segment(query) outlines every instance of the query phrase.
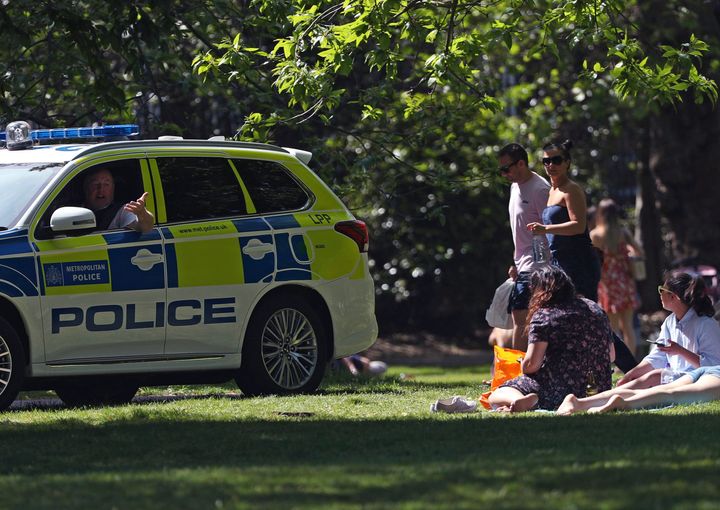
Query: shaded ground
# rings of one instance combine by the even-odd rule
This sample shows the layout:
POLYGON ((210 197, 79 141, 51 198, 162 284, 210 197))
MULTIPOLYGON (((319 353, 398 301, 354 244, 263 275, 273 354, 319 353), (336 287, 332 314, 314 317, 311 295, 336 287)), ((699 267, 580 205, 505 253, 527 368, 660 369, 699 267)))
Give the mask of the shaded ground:
MULTIPOLYGON (((363 354, 374 360, 381 360, 390 364, 415 366, 424 365, 455 366, 470 366, 492 362, 493 355, 492 349, 488 344, 489 331, 480 332, 474 337, 449 338, 425 332, 396 334, 384 336, 378 339, 376 343, 363 354)), ((638 359, 648 352, 650 345, 643 339, 657 335, 661 324, 668 312, 659 311, 651 314, 639 314, 638 359)))
POLYGON ((491 362, 493 355, 486 338, 481 337, 468 339, 450 339, 427 333, 418 333, 414 334, 397 334, 381 338, 363 354, 374 360, 381 360, 390 364, 415 366, 422 365, 458 366, 465 366, 483 364, 491 362))

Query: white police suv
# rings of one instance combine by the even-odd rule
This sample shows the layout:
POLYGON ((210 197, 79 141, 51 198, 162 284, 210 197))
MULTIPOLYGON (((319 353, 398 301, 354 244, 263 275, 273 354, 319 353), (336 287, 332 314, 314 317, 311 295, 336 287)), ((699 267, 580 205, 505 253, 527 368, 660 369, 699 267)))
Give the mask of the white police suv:
POLYGON ((367 265, 368 234, 366 228, 307 166, 311 153, 256 143, 178 139, 101 141, 137 135, 136 125, 30 131, 26 122, 8 124, 4 149, 0 149, 0 410, 10 405, 21 389, 53 389, 69 406, 129 402, 140 386, 235 381, 247 395, 307 392, 318 388, 328 361, 367 349, 377 337, 373 286, 367 265), (154 217, 154 226, 144 233, 127 228, 111 228, 108 217, 147 192, 145 204, 154 217), (108 185, 99 192, 111 205, 106 209, 91 211, 87 196, 94 184, 88 176, 103 174, 108 185), (90 137, 97 143, 77 143, 90 137))

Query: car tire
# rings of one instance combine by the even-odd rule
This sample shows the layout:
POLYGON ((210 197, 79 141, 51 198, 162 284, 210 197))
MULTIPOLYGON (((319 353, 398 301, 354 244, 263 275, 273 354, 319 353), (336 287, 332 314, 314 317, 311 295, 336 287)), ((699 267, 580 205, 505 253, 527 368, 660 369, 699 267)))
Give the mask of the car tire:
POLYGON ((13 403, 22 387, 25 375, 26 357, 25 351, 17 333, 13 326, 4 319, 0 318, 0 410, 6 409, 13 403))
POLYGON ((129 382, 119 381, 111 380, 113 381, 88 381, 84 383, 71 383, 60 385, 54 389, 59 398, 69 407, 81 407, 104 406, 120 405, 128 403, 133 399, 139 388, 137 384, 129 382))
POLYGON ((253 313, 245 335, 242 354, 242 364, 236 379, 237 384, 245 395, 251 396, 260 395, 305 393, 315 391, 322 380, 327 362, 327 335, 322 321, 307 299, 295 294, 286 294, 272 297, 259 305, 253 313))

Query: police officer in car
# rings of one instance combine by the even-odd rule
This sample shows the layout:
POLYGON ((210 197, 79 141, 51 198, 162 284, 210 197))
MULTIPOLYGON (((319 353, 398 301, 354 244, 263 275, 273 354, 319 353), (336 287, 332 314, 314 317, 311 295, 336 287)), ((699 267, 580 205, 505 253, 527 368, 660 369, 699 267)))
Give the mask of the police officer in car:
POLYGON ((95 213, 96 221, 96 229, 101 230, 106 230, 124 228, 128 228, 144 233, 151 231, 154 224, 154 216, 146 209, 145 202, 148 193, 144 192, 141 197, 124 205, 114 202, 115 184, 113 176, 108 169, 100 168, 87 175, 83 181, 84 205, 95 213))

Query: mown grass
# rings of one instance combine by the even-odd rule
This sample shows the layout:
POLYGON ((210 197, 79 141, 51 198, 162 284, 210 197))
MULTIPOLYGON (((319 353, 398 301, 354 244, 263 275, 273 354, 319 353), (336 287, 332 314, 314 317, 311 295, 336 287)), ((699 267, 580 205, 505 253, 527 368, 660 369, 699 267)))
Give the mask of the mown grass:
POLYGON ((394 367, 384 380, 328 379, 318 395, 244 399, 234 387, 146 389, 132 405, 111 408, 71 410, 58 405, 0 413, 0 509, 127 508, 220 509, 231 508, 606 508, 717 508, 720 501, 720 403, 600 416, 557 417, 542 413, 508 416, 485 412, 464 415, 430 414, 429 405, 437 398, 453 395, 478 396, 489 370, 394 367))

